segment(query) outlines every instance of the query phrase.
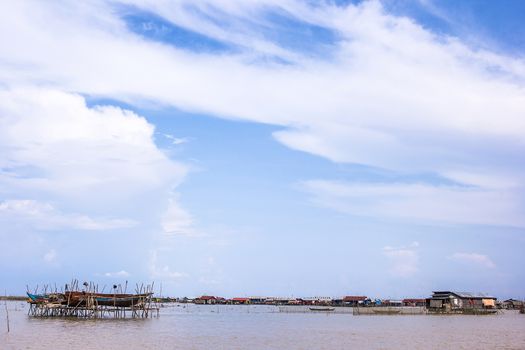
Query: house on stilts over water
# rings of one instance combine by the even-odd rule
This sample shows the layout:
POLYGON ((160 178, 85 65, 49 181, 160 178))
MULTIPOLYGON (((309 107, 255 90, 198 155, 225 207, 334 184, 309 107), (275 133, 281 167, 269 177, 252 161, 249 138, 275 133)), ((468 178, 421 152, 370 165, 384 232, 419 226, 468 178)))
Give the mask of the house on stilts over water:
POLYGON ((426 307, 429 313, 454 314, 493 314, 497 312, 496 303, 497 298, 483 293, 456 292, 452 291, 434 291, 432 297, 426 299, 426 307))

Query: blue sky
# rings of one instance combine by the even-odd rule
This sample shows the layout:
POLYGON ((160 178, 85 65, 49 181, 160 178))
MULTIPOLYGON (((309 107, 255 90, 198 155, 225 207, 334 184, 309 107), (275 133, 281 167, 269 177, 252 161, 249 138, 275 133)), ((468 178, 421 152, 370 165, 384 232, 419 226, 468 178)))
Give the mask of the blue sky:
POLYGON ((0 283, 10 293, 23 293, 26 284, 67 283, 72 277, 103 284, 150 281, 163 284, 163 292, 178 296, 208 294, 228 296, 267 295, 335 296, 361 294, 377 297, 423 297, 438 289, 490 292, 501 298, 525 296, 522 249, 525 245, 524 194, 525 79, 523 5, 521 1, 360 1, 356 2, 312 1, 109 1, 88 4, 21 2, 4 6, 1 24, 0 73, 0 234, 0 283))

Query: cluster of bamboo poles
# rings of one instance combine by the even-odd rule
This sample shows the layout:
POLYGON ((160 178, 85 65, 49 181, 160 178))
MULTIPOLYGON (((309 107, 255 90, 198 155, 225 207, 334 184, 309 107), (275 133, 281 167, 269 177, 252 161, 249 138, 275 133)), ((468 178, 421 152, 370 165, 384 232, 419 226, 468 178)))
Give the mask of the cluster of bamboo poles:
POLYGON ((128 286, 127 280, 123 288, 120 284, 114 286, 104 295, 105 285, 99 293, 99 285, 92 282, 85 282, 79 286, 78 280, 73 280, 60 289, 55 285, 44 285, 40 290, 40 295, 38 285, 32 294, 28 286, 29 306, 28 315, 38 317, 67 317, 90 318, 145 318, 159 316, 159 307, 153 295, 154 284, 136 284, 135 294, 126 294, 128 286))

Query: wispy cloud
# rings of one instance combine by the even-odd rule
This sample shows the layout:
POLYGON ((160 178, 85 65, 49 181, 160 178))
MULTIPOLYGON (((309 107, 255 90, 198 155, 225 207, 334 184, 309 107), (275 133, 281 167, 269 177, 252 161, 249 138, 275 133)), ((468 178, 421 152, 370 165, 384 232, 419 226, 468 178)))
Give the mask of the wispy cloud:
POLYGON ((495 263, 486 255, 481 254, 477 253, 472 253, 458 252, 448 257, 448 259, 462 263, 467 264, 489 268, 491 269, 496 267, 495 263))
MULTIPOLYGON (((230 53, 195 52, 171 43, 161 43, 131 30, 126 24, 125 17, 113 3, 99 2, 81 7, 74 2, 60 5, 33 3, 30 9, 21 4, 11 4, 0 24, 3 45, 0 49, 4 62, 18 62, 0 66, 0 79, 8 85, 35 84, 50 81, 60 89, 121 99, 133 104, 145 101, 223 117, 267 123, 282 126, 282 130, 274 133, 275 139, 291 148, 325 157, 335 162, 357 163, 404 172, 437 174, 446 178, 455 174, 468 174, 462 180, 473 179, 475 174, 485 174, 497 188, 481 186, 479 197, 488 198, 524 191, 523 163, 525 123, 522 117, 525 112, 525 62, 521 59, 485 50, 472 49, 460 39, 437 35, 408 18, 393 16, 386 12, 379 1, 366 1, 345 6, 316 5, 295 1, 254 1, 188 2, 125 1, 121 2, 160 17, 174 24, 217 40, 234 42, 242 50, 230 53), (271 35, 255 35, 263 25, 271 30, 280 30, 295 22, 337 33, 337 40, 331 44, 329 57, 309 57, 301 49, 280 41, 271 35), (263 59, 270 55, 288 64, 268 65, 263 59), (63 55, 44 54, 50 46, 63 55), (25 47, 18 44, 29 39, 33 45, 25 47), (125 62, 110 70, 114 62, 125 62), (75 37, 69 36, 74 27, 75 37), (223 27, 217 23, 231 23, 223 27)), ((505 200, 511 214, 494 214, 497 218, 486 221, 495 223, 520 221, 524 205, 519 201, 505 200)), ((148 125, 137 117, 117 109, 101 108, 90 112, 116 115, 145 134, 148 125)), ((150 171, 151 167, 126 168, 119 165, 115 170, 154 180, 171 171, 150 171)), ((439 189, 454 198, 478 196, 458 188, 439 189)), ((140 150, 166 166, 153 148, 140 150)), ((80 181, 96 181, 86 175, 74 177, 80 181)), ((8 95, 0 104, 4 107, 12 105, 8 95)), ((299 37, 292 32, 290 42, 299 37)))
POLYGON ((205 285, 221 285, 224 281, 224 271, 220 265, 213 256, 209 256, 204 259, 200 272, 200 276, 198 280, 199 283, 205 285))
MULTIPOLYGON (((380 183, 348 182, 320 180, 303 181, 301 188, 312 195, 312 201, 316 204, 354 215, 426 222, 499 225, 525 227, 525 221, 519 210, 524 206, 522 191, 515 191, 483 188, 461 185, 438 185, 419 183, 380 183)), ((481 181, 473 178, 476 182, 481 181)))
POLYGON ((55 262, 57 258, 57 254, 55 249, 51 249, 45 253, 43 257, 43 260, 47 263, 53 263, 55 262))
POLYGON ((170 235, 196 235, 197 233, 193 225, 193 219, 191 215, 184 209, 181 206, 176 199, 172 197, 169 199, 168 206, 162 217, 162 221, 161 224, 165 234, 170 235))
POLYGON ((104 273, 104 276, 107 277, 113 277, 120 278, 129 277, 130 275, 130 273, 124 270, 119 270, 121 271, 113 272, 108 272, 104 273))
MULTIPOLYGON (((493 225, 524 226, 525 173, 523 164, 525 124, 525 63, 523 58, 471 47, 461 38, 436 34, 408 18, 390 15, 378 1, 351 2, 341 7, 330 2, 259 0, 254 1, 212 0, 155 1, 151 0, 99 1, 91 2, 66 1, 56 2, 0 2, 0 198, 29 198, 53 207, 34 209, 55 218, 49 222, 39 214, 12 214, 14 202, 5 207, 7 218, 19 215, 35 226, 92 229, 109 229, 121 223, 112 220, 129 217, 146 224, 142 233, 161 229, 168 234, 194 234, 194 218, 171 192, 186 176, 188 168, 172 160, 154 143, 154 126, 138 113, 113 106, 87 106, 85 96, 121 101, 134 107, 146 105, 173 108, 202 115, 276 125, 275 140, 292 149, 323 157, 335 163, 357 163, 399 174, 426 174, 446 180, 446 186, 433 183, 356 183, 325 180, 304 182, 316 201, 333 209, 359 215, 493 225), (164 35, 177 28, 199 39, 194 45, 170 40, 164 35), (198 44, 213 45, 208 39, 234 50, 198 50, 198 44)), ((393 276, 412 277, 418 270, 418 251, 415 245, 403 247, 383 247, 382 254, 391 263, 393 276)), ((152 278, 176 280, 186 276, 167 260, 158 259, 154 253, 148 266, 152 278)), ((211 282, 219 279, 215 269, 201 276, 211 282)), ((186 140, 173 137, 172 141, 179 144, 186 140)))
POLYGON ((94 218, 85 215, 74 213, 64 213, 56 209, 53 205, 33 200, 6 200, 0 203, 0 221, 14 223, 29 225, 39 229, 54 230, 61 229, 96 230, 104 230, 124 228, 128 228, 137 225, 134 220, 94 218))
POLYGON ((163 134, 165 138, 171 140, 172 144, 176 145, 180 145, 189 142, 189 139, 187 138, 179 138, 169 134, 163 134))
POLYGON ((154 250, 150 252, 150 257, 148 265, 150 276, 153 279, 164 281, 171 281, 180 279, 188 276, 188 274, 183 272, 173 271, 169 265, 163 264, 159 266, 158 257, 158 251, 154 250))
POLYGON ((414 275, 418 272, 419 268, 419 256, 417 250, 419 244, 418 242, 414 242, 407 246, 399 247, 395 247, 385 246, 382 250, 384 255, 389 259, 390 263, 390 268, 389 272, 393 277, 406 278, 410 277, 414 275))

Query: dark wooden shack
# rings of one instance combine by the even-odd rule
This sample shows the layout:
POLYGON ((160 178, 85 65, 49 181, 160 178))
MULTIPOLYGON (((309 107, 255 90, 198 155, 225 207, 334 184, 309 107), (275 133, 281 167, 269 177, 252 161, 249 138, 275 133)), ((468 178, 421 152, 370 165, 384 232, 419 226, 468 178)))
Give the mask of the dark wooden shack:
POLYGON ((426 299, 426 307, 431 312, 454 313, 464 313, 473 312, 471 313, 484 312, 489 313, 493 310, 495 311, 496 302, 497 298, 483 293, 456 292, 450 291, 434 291, 431 298, 426 299))

